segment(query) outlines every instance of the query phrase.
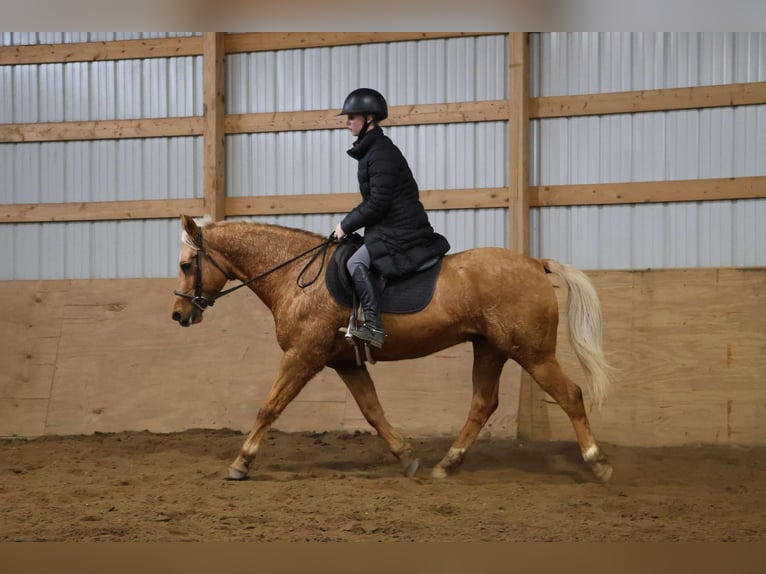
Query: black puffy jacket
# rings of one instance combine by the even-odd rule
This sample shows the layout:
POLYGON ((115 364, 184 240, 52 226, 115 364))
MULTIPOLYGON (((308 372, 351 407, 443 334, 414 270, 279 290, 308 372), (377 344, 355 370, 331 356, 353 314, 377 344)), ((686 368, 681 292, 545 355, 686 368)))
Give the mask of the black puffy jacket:
POLYGON ((380 127, 375 127, 358 140, 347 153, 358 161, 358 180, 363 201, 345 216, 341 223, 342 230, 348 234, 365 227, 364 242, 369 251, 373 265, 383 276, 390 277, 404 275, 412 272, 429 260, 444 254, 451 248, 446 238, 433 230, 419 196, 418 187, 405 158, 393 142, 385 135, 380 127))

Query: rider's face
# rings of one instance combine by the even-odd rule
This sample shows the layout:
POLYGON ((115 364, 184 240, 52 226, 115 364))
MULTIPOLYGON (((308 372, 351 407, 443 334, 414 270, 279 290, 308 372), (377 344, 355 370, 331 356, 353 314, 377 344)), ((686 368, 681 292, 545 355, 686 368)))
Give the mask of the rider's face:
POLYGON ((358 136, 362 129, 364 122, 364 116, 360 114, 348 114, 347 119, 347 126, 349 130, 353 136, 358 136))

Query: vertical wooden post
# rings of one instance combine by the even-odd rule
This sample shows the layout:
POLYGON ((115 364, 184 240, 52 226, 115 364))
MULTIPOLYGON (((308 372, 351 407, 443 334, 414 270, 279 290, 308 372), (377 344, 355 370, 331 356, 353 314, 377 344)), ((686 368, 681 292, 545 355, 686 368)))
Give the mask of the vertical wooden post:
MULTIPOLYGON (((528 195, 529 177, 529 54, 527 33, 514 32, 509 34, 509 92, 508 96, 509 128, 508 146, 509 150, 508 179, 509 191, 509 248, 514 251, 529 255, 529 199, 528 195)), ((521 374, 518 414, 518 436, 526 438, 530 436, 534 404, 534 392, 536 384, 527 372, 522 369, 521 374)))
POLYGON ((224 220, 225 216, 225 129, 224 125, 225 105, 225 61, 224 34, 217 32, 203 32, 203 89, 204 111, 204 210, 214 221, 224 220))
POLYGON ((529 179, 529 54, 527 33, 515 32, 509 34, 509 164, 509 249, 529 255, 529 199, 528 195, 529 179))

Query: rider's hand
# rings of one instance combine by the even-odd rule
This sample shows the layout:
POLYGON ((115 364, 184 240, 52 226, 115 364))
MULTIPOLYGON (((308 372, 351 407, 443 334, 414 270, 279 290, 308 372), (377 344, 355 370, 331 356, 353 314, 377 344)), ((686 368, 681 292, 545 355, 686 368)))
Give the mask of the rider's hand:
POLYGON ((342 228, 340 223, 338 223, 334 231, 334 235, 337 240, 341 240, 344 236, 345 238, 345 233, 342 228))

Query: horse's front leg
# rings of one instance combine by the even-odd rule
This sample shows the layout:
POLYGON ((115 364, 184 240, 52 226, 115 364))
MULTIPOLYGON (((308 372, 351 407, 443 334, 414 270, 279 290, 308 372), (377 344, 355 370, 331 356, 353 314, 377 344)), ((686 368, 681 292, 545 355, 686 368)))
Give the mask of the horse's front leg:
POLYGON ((409 477, 413 476, 417 470, 419 465, 418 459, 413 457, 413 449, 409 443, 387 420, 379 400, 372 380, 366 367, 349 366, 351 367, 336 367, 336 371, 344 382, 351 393, 365 418, 387 444, 394 456, 401 461, 404 474, 409 477))
POLYGON ((432 478, 444 478, 455 471, 461 464, 467 450, 475 440, 491 415, 497 408, 499 401, 499 379, 507 357, 485 340, 478 339, 473 342, 474 358, 472 375, 473 381, 473 395, 468 417, 460 433, 447 453, 432 471, 432 478))
POLYGON ((270 427, 293 399, 297 396, 306 383, 323 368, 324 363, 315 357, 302 357, 293 351, 287 351, 282 358, 278 376, 257 415, 255 423, 243 445, 238 456, 229 468, 229 478, 236 480, 242 480, 247 477, 250 467, 257 454, 260 443, 270 427))

